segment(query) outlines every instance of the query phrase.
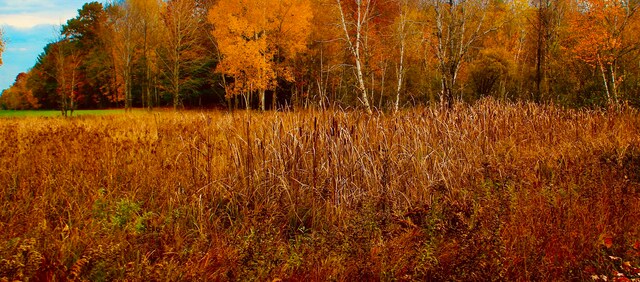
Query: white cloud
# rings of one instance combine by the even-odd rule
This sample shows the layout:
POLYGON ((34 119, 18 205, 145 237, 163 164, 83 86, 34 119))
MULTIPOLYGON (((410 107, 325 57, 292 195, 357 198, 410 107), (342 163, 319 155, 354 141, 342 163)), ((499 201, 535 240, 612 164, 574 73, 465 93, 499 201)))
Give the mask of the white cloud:
POLYGON ((0 0, 0 14, 7 14, 26 11, 41 10, 50 10, 59 6, 61 1, 52 0, 0 0))
POLYGON ((12 26, 18 28, 30 28, 39 25, 58 25, 66 23, 67 20, 74 17, 78 13, 75 11, 63 11, 65 12, 54 13, 44 12, 40 12, 24 14, 20 14, 0 15, 0 25, 5 25, 12 26))
POLYGON ((28 28, 43 24, 54 25, 64 24, 67 20, 76 16, 78 11, 87 0, 0 0, 0 25, 6 25, 21 28, 28 28))
POLYGON ((7 41, 7 49, 4 54, 4 65, 0 67, 0 91, 10 86, 18 73, 26 71, 33 66, 37 57, 42 51, 45 45, 55 39, 60 24, 65 24, 67 20, 76 16, 83 4, 94 0, 0 0, 0 28, 4 29, 4 37, 7 41))
POLYGON ((7 48, 7 51, 10 52, 24 52, 29 51, 29 48, 22 47, 20 48, 7 48))

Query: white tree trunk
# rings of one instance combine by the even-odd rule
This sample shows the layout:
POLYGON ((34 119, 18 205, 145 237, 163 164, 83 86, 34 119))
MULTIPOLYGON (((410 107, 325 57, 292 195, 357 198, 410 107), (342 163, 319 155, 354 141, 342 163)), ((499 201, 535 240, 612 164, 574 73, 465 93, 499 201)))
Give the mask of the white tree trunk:
POLYGON ((336 0, 339 10, 341 18, 341 22, 345 36, 346 41, 348 42, 349 48, 355 60, 356 68, 356 74, 358 82, 358 87, 362 95, 361 99, 368 114, 372 114, 371 107, 369 101, 367 88, 364 81, 364 75, 361 51, 361 45, 363 29, 368 17, 368 13, 370 8, 368 4, 363 10, 363 2, 368 0, 355 0, 357 3, 357 17, 355 25, 356 29, 356 37, 353 42, 347 26, 347 21, 344 14, 341 0, 336 0))

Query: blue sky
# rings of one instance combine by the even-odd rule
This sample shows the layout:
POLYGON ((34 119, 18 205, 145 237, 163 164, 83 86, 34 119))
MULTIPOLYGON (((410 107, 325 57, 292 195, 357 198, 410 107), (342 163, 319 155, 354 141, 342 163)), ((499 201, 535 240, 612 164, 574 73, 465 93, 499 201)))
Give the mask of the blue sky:
POLYGON ((4 31, 4 39, 6 43, 6 50, 2 55, 4 63, 0 68, 0 92, 11 85, 18 73, 28 71, 34 64, 38 55, 42 52, 45 45, 55 39, 59 30, 59 26, 77 15, 77 10, 89 0, 0 0, 0 26, 4 31))

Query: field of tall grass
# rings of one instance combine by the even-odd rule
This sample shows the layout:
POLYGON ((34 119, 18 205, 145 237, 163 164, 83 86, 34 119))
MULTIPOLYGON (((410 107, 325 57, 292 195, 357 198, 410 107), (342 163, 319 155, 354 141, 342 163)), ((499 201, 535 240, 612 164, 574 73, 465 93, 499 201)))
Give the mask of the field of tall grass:
POLYGON ((358 111, 296 112, 171 112, 92 117, 0 119, 0 281, 9 280, 196 280, 219 281, 235 280, 346 281, 380 280, 553 281, 606 279, 637 279, 640 274, 640 114, 637 110, 571 110, 532 104, 509 104, 486 100, 472 106, 460 105, 446 112, 437 107, 407 110, 396 115, 366 115, 358 111))
MULTIPOLYGON (((14 118, 37 117, 62 117, 62 112, 58 110, 0 110, 0 118, 14 118)), ((105 110, 77 110, 73 111, 73 116, 97 116, 120 115, 126 112, 122 109, 109 109, 105 110)), ((135 112, 140 112, 145 110, 140 109, 136 109, 135 112)))

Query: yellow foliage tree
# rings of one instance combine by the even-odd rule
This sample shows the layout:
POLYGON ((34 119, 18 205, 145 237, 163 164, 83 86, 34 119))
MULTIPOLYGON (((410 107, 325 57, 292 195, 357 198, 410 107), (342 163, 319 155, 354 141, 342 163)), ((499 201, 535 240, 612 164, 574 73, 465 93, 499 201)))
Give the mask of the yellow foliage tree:
POLYGON ((245 98, 245 104, 249 107, 249 95, 256 90, 259 94, 261 109, 265 111, 265 90, 274 90, 274 99, 278 80, 294 81, 294 76, 291 68, 293 59, 307 49, 307 41, 311 27, 312 10, 308 1, 302 0, 276 0, 266 1, 244 0, 221 0, 210 10, 208 18, 213 27, 212 34, 216 39, 223 58, 217 67, 216 72, 232 77, 234 81, 226 89, 228 98, 242 94, 245 98))

